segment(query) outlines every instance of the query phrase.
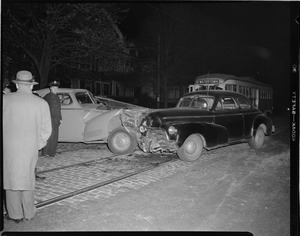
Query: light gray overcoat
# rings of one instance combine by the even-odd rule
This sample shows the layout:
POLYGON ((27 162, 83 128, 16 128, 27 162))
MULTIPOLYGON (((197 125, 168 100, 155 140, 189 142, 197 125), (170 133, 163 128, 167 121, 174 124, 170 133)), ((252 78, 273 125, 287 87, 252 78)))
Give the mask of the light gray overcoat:
POLYGON ((35 186, 35 170, 38 158, 38 151, 45 146, 47 141, 51 134, 52 129, 50 111, 47 102, 37 96, 32 94, 32 91, 18 91, 17 92, 8 94, 3 96, 3 167, 4 189, 15 190, 34 190, 35 186))

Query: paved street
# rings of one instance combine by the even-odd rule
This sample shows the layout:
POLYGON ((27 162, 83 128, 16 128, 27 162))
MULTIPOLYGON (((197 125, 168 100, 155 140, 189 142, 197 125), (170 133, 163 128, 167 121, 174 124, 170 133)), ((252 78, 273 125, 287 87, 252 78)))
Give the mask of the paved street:
MULTIPOLYGON (((45 180, 36 182, 36 204, 56 198, 97 184, 124 176, 147 168, 154 167, 161 162, 178 158, 173 155, 146 155, 137 149, 133 154, 121 156, 114 156, 107 148, 106 144, 82 144, 60 143, 58 149, 59 154, 54 157, 40 157, 37 167, 38 171, 38 175, 46 178, 45 180), (83 163, 80 165, 75 165, 79 163, 83 163)), ((88 193, 65 199, 59 203, 61 205, 71 203, 75 201, 85 201, 86 199, 98 197, 95 193, 98 192, 98 195, 105 197, 110 196, 114 190, 109 189, 107 192, 104 187, 100 189, 87 192, 88 193)), ((118 181, 118 186, 123 184, 134 188, 135 184, 128 180, 118 181)), ((138 180, 138 185, 142 184, 138 180)))
MULTIPOLYGON (((169 230, 184 231, 250 231, 255 235, 270 236, 281 236, 290 235, 289 228, 289 203, 290 180, 289 169, 289 139, 288 126, 284 125, 279 128, 279 132, 269 138, 261 151, 253 150, 245 143, 205 152, 201 160, 191 163, 183 162, 177 158, 166 164, 139 174, 93 190, 38 209, 38 215, 30 222, 23 222, 19 224, 4 221, 5 231, 137 231, 169 230)), ((57 155, 53 160, 41 158, 38 164, 38 169, 47 180, 37 182, 37 201, 48 194, 55 197, 67 189, 59 189, 59 181, 69 181, 68 187, 82 185, 82 187, 93 182, 97 173, 96 165, 90 165, 77 167, 72 170, 77 175, 72 175, 71 179, 56 172, 42 172, 49 168, 85 161, 103 159, 111 154, 104 145, 86 147, 83 143, 68 147, 60 147, 61 150, 70 150, 57 155), (76 183, 76 176, 87 175, 86 169, 90 169, 90 178, 76 183)), ((144 165, 157 161, 156 157, 150 158, 138 151, 134 154, 111 159, 106 169, 99 165, 99 172, 109 175, 118 169, 124 168, 128 170, 130 165, 137 165, 136 156, 140 157, 144 165)), ((105 177, 99 175, 96 179, 105 177)))

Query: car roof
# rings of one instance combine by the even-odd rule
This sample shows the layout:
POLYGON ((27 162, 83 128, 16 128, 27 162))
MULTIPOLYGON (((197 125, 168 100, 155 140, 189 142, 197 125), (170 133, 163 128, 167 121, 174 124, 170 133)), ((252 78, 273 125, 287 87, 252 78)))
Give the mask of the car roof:
POLYGON ((189 93, 184 94, 184 96, 201 95, 207 95, 218 96, 222 95, 233 96, 241 96, 245 97, 244 95, 236 92, 223 90, 200 90, 202 91, 197 91, 189 93))
MULTIPOLYGON (((77 88, 58 88, 57 91, 60 92, 70 92, 68 93, 73 92, 85 92, 89 90, 77 88)), ((47 88, 43 88, 45 89, 41 89, 37 91, 47 91, 45 90, 49 91, 51 89, 47 88)))
MULTIPOLYGON (((74 88, 58 88, 57 91, 57 93, 65 93, 74 94, 78 92, 83 92, 85 93, 89 90, 84 89, 74 88)), ((39 96, 43 97, 50 92, 50 89, 48 88, 43 88, 45 89, 36 90, 35 93, 36 91, 39 95, 39 96)))

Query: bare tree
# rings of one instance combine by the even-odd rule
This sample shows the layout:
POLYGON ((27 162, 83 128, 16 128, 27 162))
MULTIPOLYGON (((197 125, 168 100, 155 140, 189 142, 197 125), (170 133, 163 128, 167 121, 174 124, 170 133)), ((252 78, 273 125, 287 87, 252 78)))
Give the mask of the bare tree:
MULTIPOLYGON (((243 42, 243 37, 237 33, 234 29, 225 24, 216 17, 205 12, 205 3, 168 3, 154 4, 147 4, 154 12, 152 18, 147 21, 143 28, 143 35, 140 37, 144 44, 144 61, 148 66, 152 65, 152 71, 155 72, 156 68, 160 68, 161 86, 164 92, 164 97, 167 98, 168 88, 172 85, 187 85, 193 83, 195 76, 206 73, 239 73, 243 69, 249 66, 249 48, 243 42), (160 60, 160 66, 156 64, 160 60), (157 44, 160 40, 160 45, 157 44)), ((167 99, 164 99, 164 106, 167 107, 167 99)), ((154 72, 152 76, 156 76, 154 72)))
MULTIPOLYGON (((78 4, 70 3, 15 3, 11 4, 7 3, 2 5, 3 23, 2 21, 3 43, 3 50, 5 51, 5 45, 10 44, 27 55, 32 61, 37 69, 40 79, 40 86, 44 87, 47 83, 49 71, 59 65, 71 69, 79 69, 84 70, 84 64, 89 64, 96 58, 104 64, 102 66, 108 67, 112 61, 118 58, 124 58, 123 50, 126 43, 122 34, 118 28, 118 15, 122 10, 115 5, 107 3, 90 3, 86 4, 82 3, 78 4)), ((10 53, 6 52, 7 56, 10 53)))
MULTIPOLYGON (((145 49, 144 52, 144 60, 148 65, 152 65, 152 68, 159 68, 159 74, 161 79, 160 83, 163 90, 164 100, 164 107, 167 107, 168 88, 172 85, 178 84, 187 78, 183 75, 191 66, 189 61, 198 49, 196 48, 202 48, 195 38, 195 31, 201 31, 201 28, 196 28, 192 18, 189 17, 193 9, 185 6, 185 10, 182 10, 182 3, 169 3, 167 4, 148 4, 154 11, 152 19, 146 22, 143 31, 141 38, 145 49), (156 64, 159 60, 160 65, 156 64)), ((197 62, 193 61, 194 65, 197 62)))

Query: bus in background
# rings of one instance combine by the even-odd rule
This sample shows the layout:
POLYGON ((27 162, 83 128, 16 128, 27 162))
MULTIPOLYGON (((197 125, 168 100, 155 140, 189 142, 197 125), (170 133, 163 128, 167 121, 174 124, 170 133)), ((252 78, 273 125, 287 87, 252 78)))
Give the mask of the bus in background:
POLYGON ((194 83, 195 84, 189 85, 189 92, 201 90, 223 90, 234 91, 242 94, 248 97, 252 102, 254 106, 264 112, 269 117, 273 112, 273 90, 272 86, 258 81, 251 77, 238 77, 233 75, 223 74, 204 74, 206 75, 196 76, 194 83))

